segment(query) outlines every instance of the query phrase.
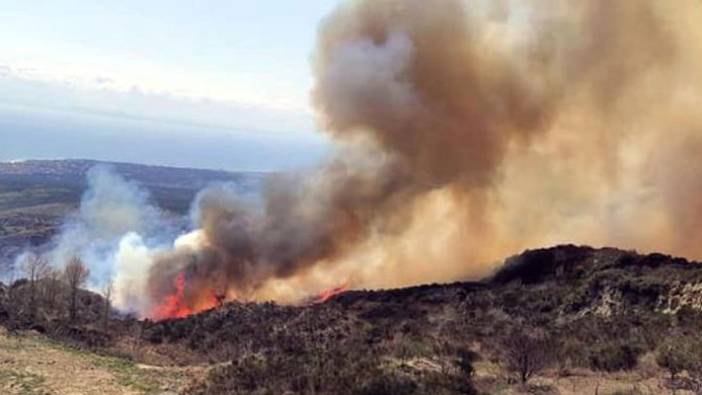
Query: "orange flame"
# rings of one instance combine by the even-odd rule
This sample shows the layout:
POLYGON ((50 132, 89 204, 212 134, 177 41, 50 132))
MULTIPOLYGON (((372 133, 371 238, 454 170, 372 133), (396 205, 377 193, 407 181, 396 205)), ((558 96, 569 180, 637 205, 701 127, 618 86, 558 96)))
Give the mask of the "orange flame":
MULTIPOLYGON (((223 305, 223 303, 230 299, 212 290, 207 289, 199 290, 195 290, 187 288, 187 280, 185 272, 180 272, 174 279, 172 292, 165 297, 162 302, 153 308, 149 317, 158 321, 170 319, 183 318, 223 305), (193 291, 197 291, 193 296, 193 291)), ((344 284, 323 290, 319 294, 308 299, 306 304, 319 304, 327 302, 348 290, 348 283, 342 283, 344 284)))
POLYGON ((207 310, 211 309, 221 304, 220 298, 213 292, 197 301, 194 305, 188 302, 185 297, 186 283, 186 277, 184 272, 180 272, 176 277, 173 284, 174 288, 173 292, 166 297, 161 304, 155 307, 152 311, 151 317, 156 320, 162 320, 174 318, 183 318, 207 310))
POLYGON ((330 300, 336 296, 345 292, 348 290, 348 285, 345 283, 342 285, 324 290, 315 298, 312 300, 311 304, 324 303, 330 300))

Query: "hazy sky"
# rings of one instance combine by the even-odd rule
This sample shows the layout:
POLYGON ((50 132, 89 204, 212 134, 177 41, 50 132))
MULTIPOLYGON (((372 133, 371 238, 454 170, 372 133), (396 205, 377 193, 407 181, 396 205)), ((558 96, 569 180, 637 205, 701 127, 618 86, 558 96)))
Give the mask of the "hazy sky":
POLYGON ((4 0, 0 12, 0 160, 55 157, 73 157, 235 169, 283 169, 311 165, 323 155, 327 147, 324 140, 316 131, 308 97, 312 82, 308 63, 315 44, 317 24, 340 0, 283 1, 279 0, 119 0, 4 0))

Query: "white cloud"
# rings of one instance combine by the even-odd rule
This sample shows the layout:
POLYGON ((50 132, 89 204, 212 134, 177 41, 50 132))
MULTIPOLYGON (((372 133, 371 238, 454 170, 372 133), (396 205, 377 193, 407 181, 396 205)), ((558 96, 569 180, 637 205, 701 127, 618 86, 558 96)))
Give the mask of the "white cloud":
POLYGON ((290 132, 311 132, 315 129, 313 117, 306 98, 303 104, 283 97, 280 101, 261 92, 258 96, 236 97, 245 90, 232 87, 233 82, 217 81, 217 77, 209 77, 198 80, 147 67, 127 69, 116 72, 95 64, 76 63, 40 65, 26 62, 0 63, 0 102, 6 105, 33 107, 63 111, 88 113, 125 118, 133 118, 203 126, 215 129, 239 129, 290 132))

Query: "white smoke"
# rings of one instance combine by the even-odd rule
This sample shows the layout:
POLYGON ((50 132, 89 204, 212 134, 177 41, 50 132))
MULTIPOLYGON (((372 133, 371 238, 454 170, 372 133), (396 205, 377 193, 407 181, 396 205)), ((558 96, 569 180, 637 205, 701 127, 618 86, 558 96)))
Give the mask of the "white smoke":
MULTIPOLYGON (((255 196, 242 195, 236 185, 217 184, 203 190, 193 203, 193 210, 189 215, 178 218, 158 208, 147 191, 137 183, 126 180, 107 166, 99 165, 87 172, 87 188, 81 200, 78 210, 67 218, 60 232, 44 249, 53 267, 60 269, 73 257, 79 257, 91 271, 87 286, 99 293, 107 283, 112 282, 114 307, 124 312, 147 316, 153 307, 151 299, 147 297, 149 272, 159 254, 193 250, 201 247, 203 242, 199 221, 198 202, 205 196, 217 195, 224 199, 234 199, 244 205, 255 205, 255 196)), ((23 259, 24 254, 17 259, 23 259)))
POLYGON ((148 245, 138 233, 132 232, 128 233, 119 241, 117 250, 114 254, 114 275, 113 279, 114 297, 113 303, 114 307, 124 312, 134 313, 140 316, 147 316, 153 307, 151 299, 147 298, 149 271, 158 255, 171 251, 180 251, 199 248, 203 242, 200 230, 195 230, 177 237, 172 243, 165 243, 157 245, 148 245))
POLYGON ((114 290, 114 299, 113 304, 116 308, 126 312, 134 312, 138 313, 149 310, 148 300, 143 297, 146 288, 146 284, 148 277, 148 271, 153 261, 154 250, 146 245, 142 237, 139 234, 131 232, 124 236, 119 242, 118 249, 115 255, 115 273, 113 286, 114 290))
MULTIPOLYGON (((117 273, 121 273, 114 279, 122 285, 133 280, 136 272, 144 274, 142 266, 148 265, 148 259, 142 259, 146 254, 141 250, 140 260, 125 252, 127 247, 147 244, 158 245, 164 239, 168 239, 175 231, 174 223, 166 217, 162 211, 152 204, 149 193, 136 184, 126 181, 109 167, 100 165, 93 168, 87 173, 87 189, 83 196, 78 210, 66 220, 59 235, 54 239, 47 256, 54 267, 61 268, 73 255, 78 257, 90 268, 89 286, 98 290, 117 273), (151 235, 147 243, 139 234, 151 235)), ((115 292, 122 298, 126 298, 125 293, 118 290, 115 292)))

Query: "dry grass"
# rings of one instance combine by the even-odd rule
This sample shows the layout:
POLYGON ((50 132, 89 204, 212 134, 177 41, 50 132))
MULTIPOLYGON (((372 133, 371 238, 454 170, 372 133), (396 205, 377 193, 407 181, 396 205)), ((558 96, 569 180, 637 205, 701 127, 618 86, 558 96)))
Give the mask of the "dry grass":
MULTIPOLYGON (((587 395, 646 395, 671 394, 672 392, 668 385, 668 380, 666 372, 656 367, 649 366, 646 362, 647 356, 636 369, 626 372, 608 373, 596 372, 586 369, 577 369, 572 371, 566 376, 558 375, 556 371, 548 371, 543 374, 533 378, 525 388, 517 383, 515 378, 511 379, 509 375, 499 364, 483 361, 474 364, 475 372, 474 381, 477 389, 483 393, 499 395, 534 394, 587 395)), ((676 395, 694 395, 692 391, 676 390, 676 395)))
POLYGON ((124 359, 104 356, 65 347, 36 334, 28 333, 10 335, 0 328, 0 393, 11 395, 41 395, 45 394, 66 395, 125 395, 158 394, 168 391, 177 391, 199 374, 198 368, 159 368, 136 364, 124 359))

